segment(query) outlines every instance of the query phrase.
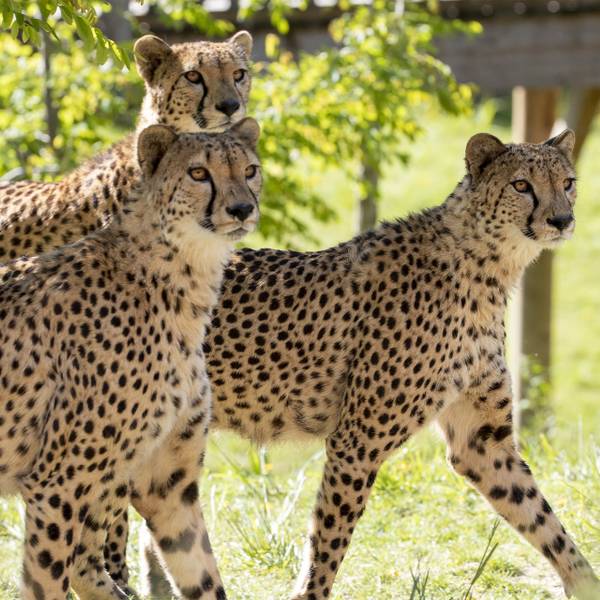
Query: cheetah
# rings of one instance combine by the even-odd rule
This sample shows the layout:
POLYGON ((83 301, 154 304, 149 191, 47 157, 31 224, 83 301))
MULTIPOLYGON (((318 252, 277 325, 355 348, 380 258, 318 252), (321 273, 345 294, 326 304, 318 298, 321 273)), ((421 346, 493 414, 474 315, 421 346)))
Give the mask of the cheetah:
MULTIPOLYGON (((312 522, 305 562, 294 595, 295 600, 327 598, 381 464, 399 446, 426 423, 437 422, 447 440, 450 464, 484 495, 499 513, 547 557, 562 579, 566 592, 585 599, 585 585, 595 590, 586 597, 600 598, 596 576, 561 526, 535 484, 516 447, 512 430, 510 380, 504 357, 504 312, 509 293, 527 265, 546 247, 552 247, 572 233, 575 186, 571 155, 573 135, 569 131, 541 145, 505 145, 491 136, 477 135, 466 145, 467 174, 442 206, 381 227, 329 250, 312 253, 247 249, 235 253, 225 273, 222 292, 204 347, 213 395, 213 427, 233 430, 259 444, 304 436, 325 439, 327 459, 312 522)), ((105 553, 117 580, 126 577, 124 550, 128 524, 123 514, 110 530, 105 553)), ((63 236, 75 239, 67 223, 49 220, 45 227, 56 227, 63 236)))
POLYGON ((25 600, 65 600, 72 581, 80 580, 80 597, 89 599, 129 597, 105 572, 101 561, 85 560, 88 549, 101 557, 107 525, 126 510, 130 497, 155 537, 165 567, 179 598, 226 598, 211 549, 198 500, 197 482, 210 415, 210 391, 201 344, 234 242, 256 227, 262 181, 256 150, 259 128, 255 120, 246 117, 224 133, 178 134, 165 125, 153 125, 138 134, 137 149, 141 177, 130 198, 108 227, 75 243, 38 257, 20 259, 3 267, 0 288, 0 320, 3 325, 0 358, 0 493, 20 493, 26 504, 26 523, 22 595, 25 600), (93 580, 94 588, 83 587, 93 580))
POLYGON ((105 152, 93 158, 56 183, 25 181, 0 185, 0 258, 2 262, 26 255, 35 255, 78 239, 106 225, 112 216, 129 197, 129 192, 141 175, 136 157, 135 146, 137 133, 152 124, 164 124, 181 133, 201 131, 219 131, 227 128, 244 117, 251 84, 249 65, 253 39, 247 31, 240 31, 227 41, 215 43, 202 41, 171 46, 156 36, 147 35, 139 39, 134 46, 134 55, 138 71, 144 80, 146 91, 136 131, 105 152))
POLYGON ((466 146, 466 175, 442 205, 380 227, 326 251, 304 253, 266 249, 237 251, 226 271, 222 292, 204 347, 213 394, 212 428, 232 430, 259 444, 308 436, 325 439, 326 461, 313 515, 303 568, 293 595, 294 600, 321 600, 330 596, 334 580, 383 461, 427 423, 437 423, 447 443, 449 464, 484 496, 493 508, 547 558, 562 580, 567 595, 592 600, 600 598, 600 583, 538 488, 530 470, 520 454, 513 434, 511 382, 505 358, 504 316, 509 295, 527 266, 545 248, 553 248, 573 234, 576 185, 571 156, 575 136, 568 130, 543 144, 505 144, 489 134, 474 135, 466 146))

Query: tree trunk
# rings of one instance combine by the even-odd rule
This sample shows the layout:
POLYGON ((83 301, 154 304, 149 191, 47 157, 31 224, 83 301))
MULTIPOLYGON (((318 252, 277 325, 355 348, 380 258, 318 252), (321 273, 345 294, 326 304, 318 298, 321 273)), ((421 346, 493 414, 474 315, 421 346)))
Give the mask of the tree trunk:
POLYGON ((103 14, 100 20, 100 27, 107 37, 119 43, 130 40, 133 35, 131 23, 127 15, 128 13, 129 0, 110 0, 110 4, 112 8, 110 12, 103 14))
MULTIPOLYGON (((52 43, 47 32, 42 32, 42 45, 44 101, 46 117, 46 123, 49 146, 51 147, 57 163, 61 162, 57 150, 53 144, 57 135, 59 126, 58 115, 58 110, 53 98, 52 81, 52 43)), ((53 166, 57 168, 58 164, 53 166)))
POLYGON ((362 180, 364 184, 364 195, 360 198, 359 213, 359 230, 363 232, 374 228, 377 223, 377 203, 379 188, 379 171, 364 160, 361 167, 362 173, 362 180))

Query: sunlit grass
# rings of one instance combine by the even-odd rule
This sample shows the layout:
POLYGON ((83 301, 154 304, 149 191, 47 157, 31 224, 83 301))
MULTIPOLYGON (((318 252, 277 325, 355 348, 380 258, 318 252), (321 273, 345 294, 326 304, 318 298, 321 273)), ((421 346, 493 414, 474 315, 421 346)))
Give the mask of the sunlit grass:
MULTIPOLYGON (((353 541, 334 588, 332 599, 389 599, 478 600, 485 598, 531 600, 561 598, 559 582, 547 562, 504 523, 500 521, 483 500, 446 466, 444 446, 436 436, 426 432, 394 455, 380 471, 369 506, 354 535, 353 541)), ((286 446, 261 452, 229 434, 211 435, 208 454, 208 468, 202 483, 202 501, 221 570, 230 598, 247 600, 282 599, 288 596, 299 568, 307 522, 318 484, 324 456, 320 445, 286 446)), ((553 507, 597 568, 600 564, 600 446, 589 440, 580 440, 574 452, 556 450, 541 436, 524 451, 553 507)), ((17 599, 22 521, 17 502, 4 500, 0 503, 0 598, 17 599)), ((141 522, 135 518, 128 556, 135 584, 139 583, 137 532, 141 522)))

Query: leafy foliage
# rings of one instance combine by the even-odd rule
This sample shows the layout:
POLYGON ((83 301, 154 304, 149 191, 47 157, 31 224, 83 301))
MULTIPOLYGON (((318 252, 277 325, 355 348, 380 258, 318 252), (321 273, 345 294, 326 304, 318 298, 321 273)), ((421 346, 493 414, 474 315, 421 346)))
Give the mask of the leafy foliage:
POLYGON ((103 64, 110 57, 119 65, 130 66, 129 54, 125 49, 106 37, 97 25, 97 12, 105 12, 111 8, 108 1, 86 0, 43 0, 36 2, 31 2, 27 0, 0 0, 0 6, 2 14, 2 30, 9 30, 13 38, 18 38, 24 43, 30 42, 34 45, 39 47, 42 43, 44 33, 58 41, 63 32, 57 31, 58 15, 60 15, 60 20, 70 26, 72 30, 76 31, 83 43, 86 51, 96 50, 95 60, 99 64, 103 64))
POLYGON ((91 63, 83 41, 76 40, 69 25, 61 22, 54 25, 58 41, 52 42, 52 59, 50 71, 44 69, 44 56, 31 45, 22 44, 7 34, 0 34, 0 43, 5 58, 0 65, 0 129, 4 132, 0 139, 0 171, 5 179, 51 179, 78 165, 82 159, 100 151, 123 135, 123 131, 132 127, 142 95, 142 89, 134 72, 119 68, 115 60, 109 59, 101 68, 91 63), (55 113, 56 126, 51 137, 48 125, 48 110, 55 113))
MULTIPOLYGON (((367 165, 378 175, 387 162, 399 160, 405 162, 409 155, 407 145, 422 131, 421 120, 427 107, 433 104, 452 114, 459 114, 470 109, 471 93, 470 87, 457 84, 448 67, 434 57, 433 37, 452 32, 476 32, 478 26, 450 23, 413 3, 404 12, 394 10, 396 3, 388 0, 375 0, 374 4, 344 13, 330 25, 334 46, 315 54, 303 54, 296 60, 290 53, 278 51, 278 42, 272 38, 266 42, 274 60, 260 65, 253 92, 254 110, 263 127, 262 157, 267 167, 272 189, 267 189, 265 219, 262 226, 265 234, 280 243, 284 242, 289 215, 279 212, 281 201, 272 197, 272 192, 289 199, 293 207, 312 207, 320 221, 331 217, 331 209, 317 206, 320 199, 303 185, 301 173, 294 167, 301 158, 317 160, 317 166, 342 169, 358 189, 369 184, 362 176, 361 166, 367 165), (276 215, 268 210, 277 207, 276 215)), ((292 222, 293 227, 307 235, 298 222, 292 222)))
POLYGON ((148 5, 155 10, 165 25, 174 30, 180 30, 187 26, 190 26, 210 36, 222 36, 232 32, 234 28, 233 24, 227 21, 214 18, 198 0, 149 0, 148 5))

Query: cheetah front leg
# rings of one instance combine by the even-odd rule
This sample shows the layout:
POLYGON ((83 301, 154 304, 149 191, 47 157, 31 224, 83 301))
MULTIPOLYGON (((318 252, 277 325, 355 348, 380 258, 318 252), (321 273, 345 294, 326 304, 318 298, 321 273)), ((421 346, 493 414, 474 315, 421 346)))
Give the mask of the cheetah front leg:
POLYGON ((226 596, 212 551, 198 496, 198 480, 201 473, 209 416, 208 411, 204 410, 190 416, 181 427, 175 428, 169 435, 168 439, 152 456, 147 466, 139 476, 133 479, 132 503, 145 520, 156 543, 159 556, 177 596, 186 599, 225 600, 226 596))
POLYGON ((40 502, 24 494, 26 506, 25 546, 21 595, 22 600, 65 600, 70 584, 70 576, 75 546, 82 526, 75 520, 65 524, 61 514, 61 506, 73 506, 67 501, 58 500, 59 507, 51 506, 48 498, 40 502))
POLYGON ((83 524, 88 520, 90 504, 94 503, 102 490, 101 486, 92 487, 88 481, 70 480, 66 477, 67 466, 55 464, 44 465, 50 473, 46 478, 40 470, 35 470, 22 481, 21 493, 26 506, 25 533, 22 586, 21 595, 22 600, 65 600, 69 590, 75 557, 79 546, 83 524))
POLYGON ((349 546, 354 529, 364 510, 379 468, 387 455, 383 448, 368 444, 369 440, 358 431, 340 429, 329 436, 326 442, 327 457, 315 507, 311 519, 309 538, 306 544, 303 564, 293 596, 293 600, 320 600, 330 596, 335 577, 349 546))
POLYGON ((519 454, 513 435, 512 422, 510 381, 507 374, 502 374, 500 380, 491 382, 487 393, 467 395, 452 405, 440 416, 439 421, 448 445, 449 460, 454 469, 468 480, 487 499, 494 509, 548 559, 561 578, 567 595, 586 600, 597 600, 600 596, 600 584, 592 569, 562 525, 539 489, 528 466, 519 454))
MULTIPOLYGON (((83 600, 101 600, 125 597, 131 600, 137 600, 139 596, 136 591, 129 586, 129 573, 126 561, 126 551, 129 526, 127 512, 128 497, 121 508, 122 512, 116 516, 106 529, 104 527, 84 528, 82 535, 82 551, 77 558, 72 585, 79 597, 83 600)), ((169 597, 166 592, 164 596, 169 597)))

